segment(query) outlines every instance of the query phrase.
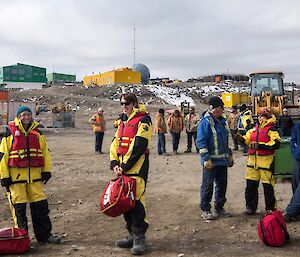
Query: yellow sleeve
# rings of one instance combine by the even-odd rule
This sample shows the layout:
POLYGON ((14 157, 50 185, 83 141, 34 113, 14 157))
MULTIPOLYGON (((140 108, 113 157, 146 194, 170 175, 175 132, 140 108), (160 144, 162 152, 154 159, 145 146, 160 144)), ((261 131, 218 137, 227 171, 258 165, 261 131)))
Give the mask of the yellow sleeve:
POLYGON ((115 134, 115 136, 110 146, 110 159, 111 161, 115 161, 119 162, 119 159, 117 154, 118 142, 118 129, 115 134))
POLYGON ((44 162, 44 167, 42 167, 42 172, 50 172, 52 168, 52 161, 50 152, 49 147, 44 136, 44 135, 39 134, 39 141, 41 149, 43 154, 44 162))
POLYGON ((262 143, 267 146, 271 146, 275 145, 276 141, 281 142, 281 138, 278 132, 277 131, 269 130, 268 135, 270 137, 270 141, 266 143, 262 143))
POLYGON ((245 140, 245 145, 247 145, 248 146, 251 141, 250 138, 253 131, 253 129, 251 129, 247 131, 246 135, 243 136, 243 137, 245 140))
POLYGON ((12 145, 13 136, 11 134, 10 136, 2 138, 0 148, 0 154, 2 155, 0 163, 0 171, 1 179, 10 177, 9 167, 8 166, 9 152, 12 145))

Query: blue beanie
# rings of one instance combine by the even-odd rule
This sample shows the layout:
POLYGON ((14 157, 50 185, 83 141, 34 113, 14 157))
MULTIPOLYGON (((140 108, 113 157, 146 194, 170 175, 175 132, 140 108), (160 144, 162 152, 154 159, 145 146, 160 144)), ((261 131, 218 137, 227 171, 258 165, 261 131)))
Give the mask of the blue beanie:
POLYGON ((32 113, 32 112, 30 108, 26 106, 19 106, 19 107, 16 112, 16 117, 18 117, 22 112, 26 111, 30 112, 31 115, 32 113))

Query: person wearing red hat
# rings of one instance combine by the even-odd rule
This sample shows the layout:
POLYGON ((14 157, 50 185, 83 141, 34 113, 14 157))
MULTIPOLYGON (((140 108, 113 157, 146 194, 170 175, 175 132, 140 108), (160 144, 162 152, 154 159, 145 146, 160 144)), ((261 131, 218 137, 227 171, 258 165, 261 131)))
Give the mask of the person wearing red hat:
POLYGON ((240 142, 248 146, 248 158, 246 174, 246 186, 245 193, 246 207, 245 214, 250 215, 255 214, 258 204, 258 193, 259 181, 261 181, 264 189, 265 205, 265 210, 267 211, 276 209, 276 201, 274 192, 275 178, 273 175, 274 171, 274 166, 275 150, 279 148, 281 139, 276 129, 276 117, 265 107, 258 111, 258 122, 255 127, 247 131, 246 136, 240 136, 240 142))

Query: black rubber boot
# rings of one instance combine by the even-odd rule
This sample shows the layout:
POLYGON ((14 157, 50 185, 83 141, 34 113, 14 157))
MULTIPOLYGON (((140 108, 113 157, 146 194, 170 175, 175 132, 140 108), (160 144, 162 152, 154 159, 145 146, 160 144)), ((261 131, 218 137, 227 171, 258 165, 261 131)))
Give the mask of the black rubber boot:
POLYGON ((26 203, 22 203, 18 204, 15 204, 13 205, 14 209, 14 211, 16 218, 18 226, 18 228, 21 228, 27 231, 28 231, 28 221, 26 215, 26 203))
POLYGON ((259 181, 255 181, 247 179, 246 182, 245 196, 246 204, 246 209, 245 214, 250 215, 254 214, 256 212, 258 203, 258 193, 259 181))
POLYGON ((265 198, 265 206, 266 212, 270 210, 272 211, 275 210, 276 201, 274 193, 274 188, 271 184, 263 183, 264 194, 265 198))
POLYGON ((115 242, 116 246, 120 247, 121 248, 131 248, 133 245, 133 237, 131 233, 129 233, 129 234, 126 238, 118 240, 115 242))
POLYGON ((146 235, 142 234, 137 235, 133 234, 133 247, 131 249, 131 253, 134 255, 143 255, 146 251, 145 236, 146 235))

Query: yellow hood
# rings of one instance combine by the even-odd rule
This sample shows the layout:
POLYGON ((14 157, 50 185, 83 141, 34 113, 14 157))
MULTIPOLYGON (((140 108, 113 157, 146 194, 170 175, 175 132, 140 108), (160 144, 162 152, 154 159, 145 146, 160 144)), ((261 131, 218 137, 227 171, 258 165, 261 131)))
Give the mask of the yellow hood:
POLYGON ((260 129, 264 127, 268 124, 273 123, 275 124, 276 122, 276 118, 273 114, 272 117, 267 120, 263 121, 259 126, 260 129))
POLYGON ((29 132, 39 126, 39 123, 37 121, 33 120, 32 121, 30 126, 27 132, 26 131, 24 128, 22 123, 20 119, 19 118, 15 118, 14 122, 15 122, 16 127, 18 127, 20 131, 24 133, 25 134, 29 132))
POLYGON ((147 114, 149 114, 149 113, 146 106, 143 104, 139 104, 139 106, 140 107, 136 108, 134 106, 133 111, 128 119, 129 120, 131 119, 138 114, 138 113, 143 112, 147 114))

